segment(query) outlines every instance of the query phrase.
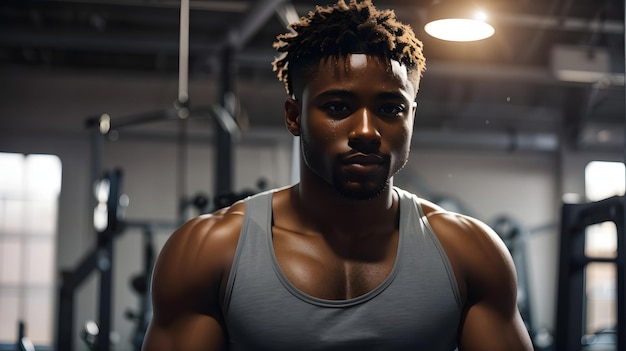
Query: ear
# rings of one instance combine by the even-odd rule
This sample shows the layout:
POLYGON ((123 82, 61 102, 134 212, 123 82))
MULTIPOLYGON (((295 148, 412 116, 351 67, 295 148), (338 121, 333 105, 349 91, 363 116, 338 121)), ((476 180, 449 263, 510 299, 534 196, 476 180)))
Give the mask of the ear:
POLYGON ((290 97, 285 100, 284 106, 285 116, 285 120, 286 126, 290 133, 295 136, 300 136, 301 109, 299 102, 294 99, 290 97))

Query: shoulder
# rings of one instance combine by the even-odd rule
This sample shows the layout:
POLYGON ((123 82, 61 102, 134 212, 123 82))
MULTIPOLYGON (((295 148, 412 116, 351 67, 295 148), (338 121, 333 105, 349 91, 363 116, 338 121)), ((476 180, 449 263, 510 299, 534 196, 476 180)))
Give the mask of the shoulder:
POLYGON ((237 243, 238 237, 243 221, 245 210, 245 204, 241 201, 232 206, 217 211, 213 213, 199 216, 188 221, 176 230, 168 239, 161 252, 161 259, 182 256, 180 262, 191 260, 207 259, 207 253, 217 254, 232 245, 237 243))
POLYGON ((508 250, 501 239, 496 232, 483 222, 475 218, 446 210, 425 200, 421 200, 422 207, 425 213, 427 219, 434 231, 441 240, 452 240, 469 246, 473 249, 486 253, 503 251, 508 252, 508 250))
POLYGON ((237 245, 246 207, 243 202, 239 202, 230 207, 219 210, 211 214, 203 215, 190 220, 177 229, 167 240, 160 253, 154 269, 153 282, 153 298, 158 301, 176 301, 187 300, 190 304, 196 295, 217 293, 222 278, 232 262, 237 245))
POLYGON ((471 299, 479 299, 485 295, 500 294, 515 298, 517 285, 515 269, 509 250, 495 231, 478 219, 457 213, 448 211, 426 200, 420 200, 425 215, 433 231, 443 246, 454 269, 464 284, 467 292, 467 297, 471 299))
POLYGON ((475 250, 484 254, 499 253, 505 252, 508 257, 508 250, 499 236, 496 232, 483 222, 475 218, 465 215, 445 210, 441 207, 427 200, 420 199, 419 202, 429 223, 433 230, 440 240, 462 244, 465 250, 470 249, 475 250))
POLYGON ((480 220, 464 215, 448 211, 425 200, 418 200, 431 227, 446 252, 455 274, 463 303, 463 315, 459 341, 459 348, 470 350, 532 350, 531 342, 517 308, 517 279, 515 267, 508 249, 497 233, 480 220))

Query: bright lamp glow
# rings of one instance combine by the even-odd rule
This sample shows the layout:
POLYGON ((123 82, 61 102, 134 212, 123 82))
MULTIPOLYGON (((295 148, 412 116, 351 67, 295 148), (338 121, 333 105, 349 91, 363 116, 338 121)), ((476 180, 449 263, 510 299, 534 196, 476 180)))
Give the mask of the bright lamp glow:
POLYGON ((466 42, 482 40, 490 37, 495 33, 495 29, 491 25, 486 22, 487 16, 485 12, 481 11, 476 11, 471 18, 445 18, 433 20, 425 25, 424 30, 430 35, 436 38, 448 41, 466 42))
POLYGON ((474 19, 478 21, 486 22, 487 18, 487 14, 483 11, 479 11, 481 10, 475 12, 474 19))

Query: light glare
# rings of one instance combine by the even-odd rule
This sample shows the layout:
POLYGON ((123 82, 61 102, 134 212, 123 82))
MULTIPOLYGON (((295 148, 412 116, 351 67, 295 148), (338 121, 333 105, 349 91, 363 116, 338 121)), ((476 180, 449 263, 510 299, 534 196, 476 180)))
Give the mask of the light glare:
POLYGON ((462 42, 482 40, 492 36, 495 32, 495 29, 490 25, 482 21, 467 19, 453 18, 455 19, 445 19, 433 21, 425 25, 424 30, 430 35, 436 38, 449 41, 455 41, 462 42))
POLYGON ((477 10, 479 11, 476 11, 474 18, 475 19, 479 21, 485 22, 488 18, 487 14, 483 11, 477 10))
POLYGON ((98 180, 94 186, 94 193, 96 200, 100 203, 106 203, 108 200, 110 189, 110 182, 107 178, 98 180))

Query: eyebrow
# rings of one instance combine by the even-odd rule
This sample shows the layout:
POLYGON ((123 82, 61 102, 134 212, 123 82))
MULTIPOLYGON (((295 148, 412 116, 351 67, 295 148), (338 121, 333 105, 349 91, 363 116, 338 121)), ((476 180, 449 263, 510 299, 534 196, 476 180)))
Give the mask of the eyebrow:
MULTIPOLYGON (((316 96, 316 98, 334 97, 343 98, 354 98, 357 94, 349 90, 337 89, 333 89, 331 90, 325 91, 316 96)), ((387 100, 404 100, 402 101, 409 100, 407 97, 400 93, 394 92, 381 92, 376 94, 376 99, 387 100)))

